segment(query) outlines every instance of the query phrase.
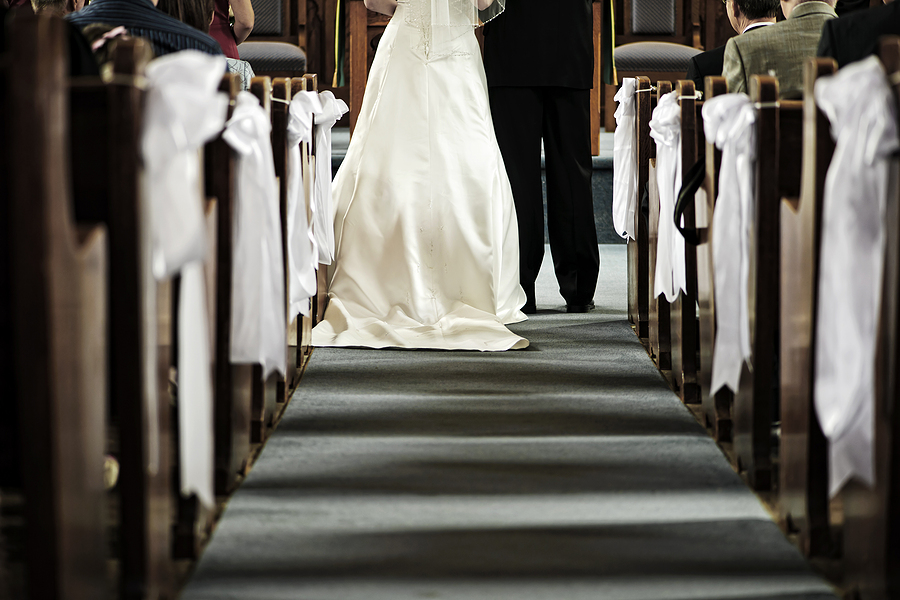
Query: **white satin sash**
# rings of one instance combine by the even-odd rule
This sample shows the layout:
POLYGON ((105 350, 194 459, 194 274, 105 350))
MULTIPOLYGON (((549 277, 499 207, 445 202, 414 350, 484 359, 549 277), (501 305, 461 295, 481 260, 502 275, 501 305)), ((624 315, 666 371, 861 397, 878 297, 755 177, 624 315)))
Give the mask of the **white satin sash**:
POLYGON ((615 230, 621 237, 634 240, 636 236, 634 228, 638 200, 637 191, 638 161, 635 142, 636 134, 636 78, 623 78, 621 87, 615 96, 618 106, 615 113, 616 127, 614 135, 613 208, 613 219, 615 230))
POLYGON ((874 432, 875 362, 881 300, 885 231, 885 218, 890 156, 899 146, 894 100, 878 58, 871 57, 841 69, 835 76, 820 78, 815 87, 816 101, 831 122, 836 148, 826 177, 823 206, 815 374, 815 404, 820 424, 829 442, 829 488, 832 495, 836 494, 846 481, 854 477, 870 485, 874 484, 874 432))
MULTIPOLYGON (((303 91, 296 94, 291 101, 287 131, 289 150, 288 173, 288 224, 289 284, 289 319, 293 319, 297 314, 310 315, 310 298, 316 295, 317 287, 318 249, 311 222, 307 214, 307 204, 304 191, 301 143, 311 144, 314 124, 313 113, 322 111, 318 95, 314 92, 303 91)), ((310 203, 310 208, 314 208, 314 203, 310 203)))
POLYGON ((186 496, 194 493, 203 504, 212 509, 215 503, 213 484, 214 462, 213 401, 208 305, 203 263, 207 248, 199 149, 223 129, 227 112, 228 98, 217 90, 225 68, 224 60, 201 52, 185 51, 152 61, 147 69, 148 89, 142 145, 142 154, 146 170, 145 182, 151 214, 154 276, 161 281, 181 271, 181 283, 178 308, 178 406, 181 484, 181 493, 186 496))
POLYGON ((755 207, 756 139, 756 112, 748 96, 744 94, 727 94, 707 100, 702 110, 706 138, 713 141, 722 152, 722 157, 718 182, 718 193, 712 225, 712 242, 717 329, 712 367, 711 397, 726 384, 733 392, 738 392, 743 362, 751 359, 748 289, 750 254, 750 237, 755 207))
POLYGON ((319 94, 322 109, 315 114, 316 134, 316 167, 314 187, 314 196, 316 204, 313 227, 319 252, 319 264, 331 265, 335 250, 334 225, 334 209, 332 205, 332 129, 335 124, 349 109, 344 101, 336 98, 332 92, 326 91, 319 94))
POLYGON ((276 178, 270 137, 271 125, 257 98, 248 92, 241 92, 238 96, 234 112, 222 137, 239 155, 237 163, 237 193, 234 226, 234 251, 231 322, 232 326, 231 360, 235 363, 262 364, 265 378, 273 371, 286 372, 286 324, 283 261, 278 184, 276 178))
POLYGON ((674 225, 674 213, 675 197, 681 186, 681 141, 680 108, 675 91, 661 97, 654 111, 650 123, 651 134, 657 145, 657 178, 660 204, 656 268, 654 276, 654 296, 664 295, 667 301, 674 302, 681 290, 686 291, 685 245, 683 237, 674 225))

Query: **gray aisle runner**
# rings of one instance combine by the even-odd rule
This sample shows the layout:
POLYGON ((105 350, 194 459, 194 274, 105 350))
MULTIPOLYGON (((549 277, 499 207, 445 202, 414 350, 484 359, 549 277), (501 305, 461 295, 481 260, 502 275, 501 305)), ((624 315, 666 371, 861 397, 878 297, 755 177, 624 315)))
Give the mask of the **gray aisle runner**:
POLYGON ((424 351, 316 350, 301 385, 278 428, 249 477, 234 496, 183 597, 189 599, 403 600, 408 599, 574 600, 579 599, 833 599, 829 587, 814 575, 731 468, 719 450, 664 382, 628 326, 625 316, 625 246, 603 246, 597 311, 586 315, 565 315, 550 272, 542 274, 537 316, 512 328, 532 341, 530 350, 491 354, 424 351))

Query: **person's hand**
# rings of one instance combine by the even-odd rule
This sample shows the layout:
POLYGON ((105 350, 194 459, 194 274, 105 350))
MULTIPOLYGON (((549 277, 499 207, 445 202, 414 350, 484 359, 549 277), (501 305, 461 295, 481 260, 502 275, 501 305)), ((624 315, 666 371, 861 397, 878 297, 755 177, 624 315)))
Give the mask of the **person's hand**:
POLYGON ((390 16, 394 15, 397 5, 397 0, 364 0, 364 3, 367 9, 376 12, 390 16))

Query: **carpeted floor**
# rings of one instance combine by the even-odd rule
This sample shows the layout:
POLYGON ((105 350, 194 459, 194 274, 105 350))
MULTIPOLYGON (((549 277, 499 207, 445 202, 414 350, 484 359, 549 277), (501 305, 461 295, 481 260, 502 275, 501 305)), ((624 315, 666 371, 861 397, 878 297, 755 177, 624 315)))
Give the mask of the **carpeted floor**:
POLYGON ((633 334, 625 318, 625 246, 601 246, 603 266, 596 296, 597 310, 586 315, 566 315, 551 272, 542 273, 538 294, 539 315, 512 328, 532 341, 530 350, 500 353, 318 349, 278 429, 242 487, 235 494, 186 591, 184 599, 404 600, 409 599, 573 600, 584 599, 833 599, 830 588, 811 572, 692 416, 668 388, 633 334))

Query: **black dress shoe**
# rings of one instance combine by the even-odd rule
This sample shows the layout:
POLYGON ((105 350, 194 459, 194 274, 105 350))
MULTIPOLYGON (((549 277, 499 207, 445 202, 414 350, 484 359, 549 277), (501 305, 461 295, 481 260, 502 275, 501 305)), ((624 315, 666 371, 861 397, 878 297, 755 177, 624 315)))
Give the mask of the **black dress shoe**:
POLYGON ((526 302, 526 303, 521 309, 522 312, 527 315, 532 315, 536 314, 536 307, 535 303, 526 302))
POLYGON ((592 300, 587 304, 566 304, 566 313, 587 313, 595 308, 595 304, 592 300))

